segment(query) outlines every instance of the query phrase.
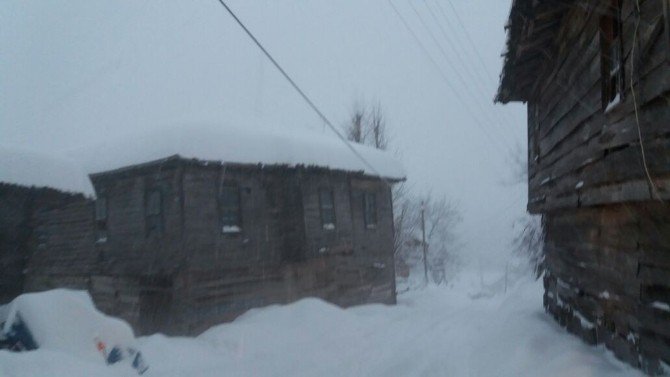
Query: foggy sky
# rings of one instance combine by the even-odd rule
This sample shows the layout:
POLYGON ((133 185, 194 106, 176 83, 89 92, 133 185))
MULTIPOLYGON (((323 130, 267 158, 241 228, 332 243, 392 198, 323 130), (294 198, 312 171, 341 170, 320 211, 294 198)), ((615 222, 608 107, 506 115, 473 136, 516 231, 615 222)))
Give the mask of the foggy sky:
MULTIPOLYGON (((508 253, 512 221, 524 212, 527 191, 524 184, 511 185, 510 151, 516 144, 525 156, 525 107, 519 105, 493 106, 505 37, 504 28, 511 0, 452 0, 486 63, 483 70, 452 12, 447 0, 438 0, 450 15, 450 24, 441 24, 451 38, 471 49, 454 55, 432 16, 442 19, 433 0, 427 0, 433 15, 421 0, 412 2, 459 71, 451 68, 407 0, 393 1, 456 90, 450 88, 385 0, 309 1, 229 1, 230 6, 332 121, 339 125, 344 124, 355 101, 382 104, 394 147, 400 151, 413 190, 445 194, 460 204, 465 220, 460 230, 465 253, 482 266, 501 264, 508 253), (479 86, 468 73, 473 71, 487 81, 479 86)), ((291 134, 306 128, 330 133, 215 0, 173 1, 162 0, 128 1, 2 1, 0 11, 0 143, 45 151, 60 151, 91 144, 140 129, 200 123, 279 129, 291 134)))

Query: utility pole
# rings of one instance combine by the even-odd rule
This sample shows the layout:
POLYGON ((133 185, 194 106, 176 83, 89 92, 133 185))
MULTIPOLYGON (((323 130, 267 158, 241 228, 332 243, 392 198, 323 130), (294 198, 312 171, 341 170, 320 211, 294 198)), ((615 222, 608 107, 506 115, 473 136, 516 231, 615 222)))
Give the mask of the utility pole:
POLYGON ((425 205, 423 201, 421 203, 421 217, 422 239, 423 257, 424 267, 425 283, 427 286, 428 282, 428 275, 427 252, 427 248, 425 234, 425 205))

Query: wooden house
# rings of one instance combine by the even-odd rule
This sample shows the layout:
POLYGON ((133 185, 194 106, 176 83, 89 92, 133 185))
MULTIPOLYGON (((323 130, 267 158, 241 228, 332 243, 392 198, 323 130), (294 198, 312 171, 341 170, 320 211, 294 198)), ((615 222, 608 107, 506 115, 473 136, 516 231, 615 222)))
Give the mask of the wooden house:
POLYGON ((59 207, 68 203, 84 200, 82 195, 67 193, 56 189, 44 187, 34 187, 5 183, 0 183, 0 299, 0 304, 7 302, 23 292, 24 274, 29 259, 30 241, 35 236, 34 231, 38 214, 59 207))
MULTIPOLYGON (((319 297, 342 306, 370 303, 395 304, 395 279, 393 255, 393 220, 390 183, 404 178, 397 173, 381 177, 349 164, 319 162, 298 156, 292 160, 245 157, 236 162, 234 154, 224 161, 175 155, 90 174, 96 197, 64 204, 56 209, 38 214, 25 281, 25 291, 33 291, 61 287, 88 289, 99 309, 129 321, 139 333, 196 334, 215 324, 232 319, 250 308, 276 303, 285 303, 308 296, 319 297)), ((323 154, 348 154, 346 147, 327 143, 319 148, 323 154)), ((377 162, 386 159, 382 152, 356 147, 377 162)), ((248 147, 236 137, 221 143, 223 149, 239 143, 238 148, 248 147)))
POLYGON ((529 212, 543 215, 546 272, 544 276, 544 306, 558 322, 591 343, 604 344, 620 358, 651 373, 660 372, 662 362, 670 364, 670 64, 669 0, 514 0, 507 28, 508 40, 496 102, 522 102, 527 103, 529 212))
POLYGON ((93 188, 76 164, 65 159, 30 151, 2 147, 0 151, 0 304, 6 303, 23 292, 25 273, 30 256, 31 242, 39 236, 34 232, 39 214, 68 204, 85 200, 84 194, 92 194, 93 188))

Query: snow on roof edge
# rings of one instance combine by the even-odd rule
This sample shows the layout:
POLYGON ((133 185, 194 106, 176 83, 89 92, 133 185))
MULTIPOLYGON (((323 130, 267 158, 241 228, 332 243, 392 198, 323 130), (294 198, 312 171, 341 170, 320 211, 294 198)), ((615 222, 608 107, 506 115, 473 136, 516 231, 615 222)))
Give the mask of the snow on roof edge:
POLYGON ((44 188, 50 188, 73 194, 81 193, 87 196, 94 196, 94 189, 86 173, 78 163, 58 154, 50 154, 19 148, 0 145, 0 182, 29 187, 44 188))
POLYGON ((229 128, 223 130, 199 127, 159 129, 144 133, 131 135, 93 147, 71 151, 69 155, 79 161, 85 161, 83 168, 92 175, 97 175, 162 161, 176 156, 185 159, 192 159, 205 162, 275 166, 285 165, 289 167, 306 166, 361 173, 390 180, 404 180, 406 176, 403 166, 390 153, 359 144, 351 145, 374 169, 370 168, 363 162, 339 139, 308 131, 290 135, 269 131, 229 128))
POLYGON ((60 154, 54 153, 49 154, 13 147, 0 145, 0 182, 30 187, 47 187, 70 193, 79 193, 92 197, 96 195, 89 176, 159 161, 175 156, 209 162, 295 167, 300 166, 313 167, 359 173, 386 180, 401 181, 406 179, 406 174, 400 162, 388 152, 352 142, 352 147, 375 169, 372 169, 357 156, 339 139, 305 130, 291 135, 274 131, 265 132, 257 130, 219 129, 197 127, 157 129, 146 133, 131 135, 94 146, 79 149, 60 154))

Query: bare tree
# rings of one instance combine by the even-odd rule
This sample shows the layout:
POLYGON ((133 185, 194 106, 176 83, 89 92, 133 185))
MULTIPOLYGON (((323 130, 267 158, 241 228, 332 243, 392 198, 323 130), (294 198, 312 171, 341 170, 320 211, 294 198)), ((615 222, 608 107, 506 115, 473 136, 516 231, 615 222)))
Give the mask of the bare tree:
MULTIPOLYGON (((533 273, 538 279, 544 271, 544 252, 543 248, 544 232, 544 221, 542 215, 533 215, 526 213, 524 216, 516 220, 514 224, 515 231, 517 232, 512 242, 512 248, 515 254, 523 257, 528 260, 533 273)), ((510 163, 512 174, 509 184, 514 185, 527 184, 528 178, 528 170, 527 155, 524 151, 521 145, 517 144, 514 150, 510 155, 510 163)))
POLYGON ((414 233, 417 223, 413 216, 415 216, 412 210, 410 200, 408 200, 408 190, 407 186, 404 182, 394 185, 392 191, 394 222, 394 255, 398 256, 402 250, 404 245, 411 239, 414 233))
POLYGON ((385 150, 388 148, 389 141, 389 137, 386 129, 385 118, 381 106, 378 102, 377 104, 373 106, 369 113, 368 129, 371 134, 372 139, 371 140, 372 146, 378 149, 385 150))
POLYGON ((515 253, 522 256, 527 259, 535 278, 539 278, 543 273, 545 269, 543 244, 544 238, 544 218, 540 215, 533 215, 527 214, 524 217, 517 220, 514 225, 518 232, 512 242, 512 246, 515 253))
POLYGON ((449 271, 456 266, 456 253, 458 246, 456 227, 463 219, 457 205, 445 197, 434 198, 432 194, 427 194, 419 197, 413 197, 408 195, 394 207, 396 217, 395 222, 395 249, 396 260, 400 263, 408 266, 411 274, 423 276, 423 256, 421 211, 424 211, 425 228, 427 255, 426 262, 431 280, 438 285, 448 280, 449 271))
MULTIPOLYGON (((394 217, 394 254, 397 266, 402 265, 412 270, 423 263, 421 231, 421 205, 423 201, 424 209, 425 225, 429 272, 433 281, 439 284, 447 280, 447 269, 454 264, 456 242, 455 227, 462 219, 460 212, 455 204, 445 197, 435 198, 430 194, 418 197, 412 195, 406 183, 397 183, 392 189, 392 193, 394 217)), ((348 140, 358 143, 367 145, 383 150, 388 149, 391 139, 388 134, 385 117, 382 107, 379 103, 367 109, 358 102, 354 104, 349 120, 344 128, 348 140)))
POLYGON ((383 110, 379 102, 369 108, 357 101, 353 106, 349 119, 344 128, 347 139, 354 142, 371 146, 378 149, 385 150, 389 147, 390 139, 386 126, 386 122, 383 110))
POLYGON ((365 119, 365 111, 362 105, 358 102, 354 104, 352 109, 349 121, 344 127, 347 139, 354 142, 362 144, 366 143, 365 142, 365 133, 364 129, 365 125, 364 123, 365 119))
POLYGON ((456 254, 454 249, 457 248, 455 228, 462 220, 462 216, 456 204, 446 198, 446 196, 435 198, 430 193, 420 198, 423 203, 426 232, 426 242, 428 246, 427 260, 430 273, 435 283, 439 284, 445 282, 447 278, 447 269, 455 262, 454 258, 456 254))

